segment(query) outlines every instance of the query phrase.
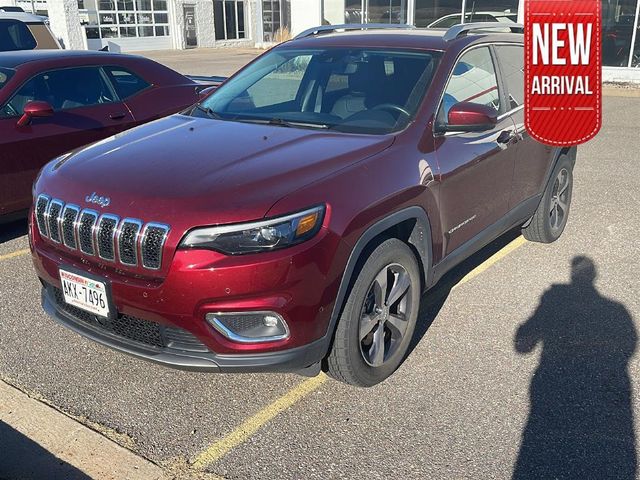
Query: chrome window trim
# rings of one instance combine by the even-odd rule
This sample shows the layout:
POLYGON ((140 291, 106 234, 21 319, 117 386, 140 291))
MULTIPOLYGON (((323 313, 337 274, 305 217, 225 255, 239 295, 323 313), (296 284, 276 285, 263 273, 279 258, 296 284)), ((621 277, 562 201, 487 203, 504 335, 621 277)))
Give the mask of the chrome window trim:
POLYGON ((59 228, 61 232, 61 238, 63 245, 71 250, 78 250, 78 239, 76 233, 76 224, 78 220, 80 212, 81 211, 79 206, 72 204, 67 204, 64 208, 61 215, 60 225, 59 228), (65 238, 64 231, 62 225, 64 221, 66 210, 75 210, 75 215, 74 219, 72 223, 72 231, 74 239, 76 246, 74 247, 67 244, 65 238))
POLYGON ((514 114, 523 109, 524 109, 524 104, 519 106, 514 109, 510 110, 510 111, 503 114, 498 117, 498 121, 501 121, 510 116, 514 114))
POLYGON ((40 194, 37 198, 36 203, 36 207, 35 211, 36 217, 36 224, 39 232, 42 237, 48 238, 49 234, 49 229, 47 213, 51 199, 51 197, 45 194, 40 194), (42 198, 46 201, 45 209, 42 214, 45 231, 43 232, 41 228, 40 222, 38 218, 37 209, 38 204, 42 198))
POLYGON ((139 243, 144 224, 141 220, 132 218, 123 218, 119 225, 117 229, 116 236, 116 242, 118 259, 121 264, 134 267, 138 265, 139 256, 139 243), (135 238, 133 247, 134 249, 135 259, 134 263, 128 263, 122 260, 122 257, 120 249, 120 239, 124 225, 128 223, 137 225, 138 227, 135 238))
POLYGON ((143 267, 152 270, 160 270, 162 266, 163 258, 163 251, 170 229, 168 225, 160 223, 151 222, 146 224, 145 224, 140 237, 140 262, 143 267), (153 267, 145 265, 144 244, 148 229, 152 227, 160 228, 164 230, 164 234, 161 243, 159 247, 160 252, 159 265, 158 267, 153 267))
POLYGON ((61 228, 60 224, 61 222, 60 218, 65 205, 63 201, 58 199, 54 199, 49 202, 48 208, 47 206, 46 216, 49 233, 49 239, 53 242, 58 244, 62 244, 62 238, 60 234, 61 232, 61 228), (58 227, 58 234, 59 240, 56 240, 51 234, 51 222, 52 220, 50 216, 50 210, 53 205, 60 205, 60 210, 58 216, 55 220, 56 224, 58 227))
POLYGON ((96 225, 95 231, 94 244, 94 249, 97 250, 97 256, 101 259, 109 262, 116 263, 116 249, 115 240, 120 220, 118 216, 110 214, 102 214, 99 219, 96 225), (100 249, 99 234, 102 228, 102 222, 105 220, 114 220, 115 224, 111 238, 111 242, 113 253, 113 257, 112 259, 102 256, 100 249))
POLYGON ((91 243, 93 252, 88 252, 82 249, 82 245, 79 241, 79 250, 84 254, 90 256, 95 256, 96 252, 96 247, 94 238, 96 229, 96 225, 98 220, 99 215, 97 211, 90 209, 83 209, 80 214, 78 218, 77 238, 80 240, 80 234, 79 229, 81 224, 81 220, 84 215, 91 215, 94 219, 91 228, 90 237, 91 235, 91 243))

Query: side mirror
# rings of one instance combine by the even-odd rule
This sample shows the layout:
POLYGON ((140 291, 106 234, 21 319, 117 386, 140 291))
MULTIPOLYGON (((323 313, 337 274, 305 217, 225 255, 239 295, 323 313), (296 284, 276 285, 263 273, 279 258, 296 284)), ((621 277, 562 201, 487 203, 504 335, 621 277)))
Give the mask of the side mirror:
POLYGON ((451 107, 448 114, 448 124, 445 131, 478 132, 493 129, 497 124, 498 112, 493 108, 489 106, 470 102, 461 102, 451 107))
POLYGON ((49 103, 42 101, 31 101, 26 104, 24 108, 22 117, 18 120, 17 125, 21 127, 28 126, 33 118, 41 118, 50 117, 54 115, 53 107, 49 103))
POLYGON ((203 101, 205 99, 215 91, 218 87, 216 86, 211 86, 199 91, 198 94, 199 101, 203 101))

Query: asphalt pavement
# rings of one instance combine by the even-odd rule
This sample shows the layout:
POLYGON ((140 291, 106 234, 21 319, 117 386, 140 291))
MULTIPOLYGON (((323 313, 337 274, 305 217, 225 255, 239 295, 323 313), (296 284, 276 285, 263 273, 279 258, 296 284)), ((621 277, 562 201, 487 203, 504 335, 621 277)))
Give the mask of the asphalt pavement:
POLYGON ((448 275, 432 294, 425 297, 414 350, 392 378, 372 389, 356 389, 322 377, 310 380, 294 375, 271 374, 221 375, 180 372, 111 351, 58 326, 41 311, 39 284, 31 266, 24 222, 0 228, 0 378, 84 422, 164 469, 167 476, 195 477, 209 473, 229 479, 399 478, 474 479, 512 478, 621 479, 638 478, 636 439, 640 409, 638 347, 640 272, 638 229, 640 222, 639 98, 607 97, 604 102, 604 128, 596 139, 579 149, 571 217, 563 237, 553 245, 531 244, 514 235, 505 236, 448 275))

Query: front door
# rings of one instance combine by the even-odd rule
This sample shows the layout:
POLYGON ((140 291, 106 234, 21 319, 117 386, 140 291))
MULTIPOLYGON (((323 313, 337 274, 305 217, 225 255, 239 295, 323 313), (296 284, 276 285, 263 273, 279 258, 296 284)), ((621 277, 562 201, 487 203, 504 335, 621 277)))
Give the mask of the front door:
POLYGON ((184 5, 184 26, 185 44, 186 48, 194 48, 198 46, 197 30, 196 26, 195 7, 194 5, 184 5))
POLYGON ((0 110, 0 206, 0 216, 28 208, 31 202, 31 186, 39 170, 50 160, 70 150, 115 134, 132 125, 133 118, 126 105, 117 98, 111 86, 106 80, 99 67, 79 67, 46 72, 37 75, 23 85, 0 110), (29 125, 23 127, 16 125, 26 104, 35 100, 48 102, 54 108, 54 116, 46 118, 34 118, 29 125))
MULTIPOLYGON (((462 132, 449 132, 436 138, 436 152, 441 174, 440 201, 441 220, 444 236, 445 256, 501 219, 508 211, 517 145, 515 137, 515 126, 509 115, 502 115, 493 129, 481 132, 466 133, 462 132)), ((446 124, 450 107, 461 102, 471 102, 491 106, 500 114, 508 110, 501 99, 493 57, 489 47, 474 48, 462 55, 453 71, 444 94, 437 120, 439 124, 446 124)))

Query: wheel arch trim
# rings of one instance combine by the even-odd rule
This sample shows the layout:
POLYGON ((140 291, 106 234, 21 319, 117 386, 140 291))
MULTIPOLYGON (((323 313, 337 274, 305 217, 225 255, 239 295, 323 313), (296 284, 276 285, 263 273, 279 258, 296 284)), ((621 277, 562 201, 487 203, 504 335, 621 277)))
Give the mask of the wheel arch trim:
POLYGON ((412 206, 393 213, 377 221, 366 229, 356 242, 350 253, 340 284, 325 337, 327 341, 327 352, 332 339, 339 316, 345 301, 350 284, 357 264, 362 254, 371 241, 386 231, 408 220, 415 220, 416 222, 408 238, 408 243, 416 249, 423 268, 423 288, 427 289, 432 278, 432 245, 431 226, 427 214, 424 209, 418 206, 412 206))

